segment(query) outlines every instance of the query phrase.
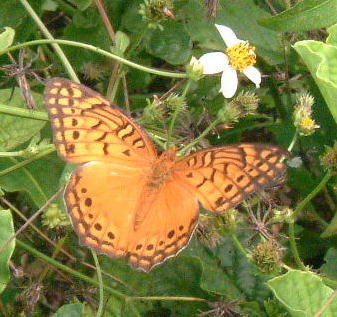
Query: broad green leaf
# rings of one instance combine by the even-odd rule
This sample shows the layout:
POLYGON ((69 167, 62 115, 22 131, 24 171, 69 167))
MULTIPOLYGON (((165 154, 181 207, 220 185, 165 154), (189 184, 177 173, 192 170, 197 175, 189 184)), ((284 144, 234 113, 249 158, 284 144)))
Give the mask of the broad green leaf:
POLYGON ((89 316, 84 314, 84 304, 80 303, 75 303, 73 304, 68 304, 64 305, 57 310, 53 317, 70 317, 68 316, 75 317, 89 317, 89 316))
POLYGON ((302 58, 310 71, 324 98, 335 121, 337 124, 337 109, 336 105, 337 95, 337 46, 327 44, 320 42, 308 40, 309 41, 301 41, 296 43, 294 47, 297 52, 302 58))
MULTIPOLYGON (((41 130, 46 123, 45 121, 25 118, 20 117, 11 115, 7 115, 0 113, 0 151, 8 151, 13 149, 17 147, 27 141, 39 131, 41 130)), ((12 89, 4 89, 0 90, 0 107, 1 104, 14 107, 25 108, 25 104, 19 89, 17 87, 14 91, 12 98, 11 95, 12 89)), ((36 103, 42 105, 42 97, 40 94, 32 92, 33 98, 35 99, 36 103)))
POLYGON ((324 257, 324 261, 327 262, 320 267, 320 272, 324 273, 324 274, 333 279, 337 280, 337 248, 329 248, 327 252, 324 257))
MULTIPOLYGON (((333 290, 325 285, 320 277, 312 273, 294 270, 275 278, 267 282, 267 284, 271 289, 278 300, 283 303, 294 317, 311 317, 321 308, 333 292, 333 290)), ((320 316, 323 317, 332 317, 337 315, 337 300, 333 300, 320 316)))
MULTIPOLYGON (((36 206, 40 206, 56 192, 59 188, 59 180, 63 170, 64 164, 57 156, 55 152, 45 157, 37 160, 15 171, 0 177, 0 185, 6 192, 27 192, 30 198, 36 206)), ((14 165, 20 161, 18 159, 10 158, 0 158, 0 171, 1 171, 14 165)))
POLYGON ((192 42, 183 25, 178 23, 169 21, 170 22, 163 23, 164 29, 163 31, 158 29, 152 32, 146 42, 147 51, 152 55, 160 58, 166 61, 171 64, 176 65, 182 64, 187 62, 190 58, 192 53, 192 42))
POLYGON ((14 40, 15 32, 15 30, 10 27, 5 27, 5 29, 0 35, 0 51, 7 48, 12 45, 12 44, 14 40))
POLYGON ((206 291, 221 295, 226 295, 226 298, 234 300, 239 297, 241 293, 234 280, 230 278, 227 271, 219 264, 219 260, 215 254, 211 254, 214 252, 207 251, 205 247, 199 243, 194 239, 190 244, 189 248, 185 252, 185 254, 190 256, 195 257, 201 262, 202 268, 202 274, 200 282, 200 287, 206 291))
MULTIPOLYGON (((105 283, 129 295, 137 294, 139 296, 181 296, 207 298, 207 293, 200 288, 201 265, 199 260, 188 256, 184 256, 182 251, 178 256, 168 260, 164 263, 153 268, 150 272, 146 273, 131 268, 124 259, 110 259, 106 257, 101 257, 101 263, 102 269, 123 281, 123 284, 116 282, 111 279, 106 279, 105 283)), ((204 308, 209 306, 196 302, 187 303, 183 302, 179 302, 163 301, 162 304, 165 308, 174 311, 177 316, 194 316, 199 309, 204 308)), ((133 303, 137 310, 141 312, 150 311, 154 309, 153 302, 145 301, 144 303, 140 302, 133 303)))
POLYGON ((337 9, 336 0, 304 0, 299 2, 294 6, 288 10, 269 18, 259 19, 258 22, 262 25, 271 29, 284 32, 305 31, 322 28, 333 24, 337 22, 337 9))
MULTIPOLYGON (((10 278, 10 273, 8 265, 15 248, 15 239, 7 247, 7 248, 2 251, 0 255, 0 294, 2 293, 6 286, 10 278)), ((12 216, 10 210, 0 210, 0 249, 4 244, 14 233, 14 228, 12 216)))
POLYGON ((199 46, 205 49, 210 50, 224 51, 226 47, 223 41, 213 23, 225 25, 231 27, 238 37, 243 40, 247 40, 256 47, 256 54, 271 64, 277 64, 283 61, 282 52, 282 48, 280 39, 277 33, 263 27, 257 23, 257 19, 270 16, 267 12, 263 10, 251 0, 222 1, 218 9, 215 21, 210 21, 206 19, 204 6, 202 2, 198 0, 189 0, 184 9, 183 14, 186 15, 186 29, 192 40, 198 42, 199 46), (249 17, 247 14, 249 11, 249 17))

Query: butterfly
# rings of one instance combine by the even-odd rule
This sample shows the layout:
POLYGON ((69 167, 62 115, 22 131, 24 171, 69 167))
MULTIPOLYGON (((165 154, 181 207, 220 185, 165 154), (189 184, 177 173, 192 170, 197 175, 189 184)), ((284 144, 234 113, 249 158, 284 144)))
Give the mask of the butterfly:
POLYGON ((182 158, 177 158, 177 149, 173 147, 158 155, 154 145, 147 133, 130 117, 98 93, 85 86, 63 78, 53 78, 47 82, 44 94, 44 100, 52 126, 54 141, 59 156, 67 162, 79 164, 72 174, 65 190, 64 198, 75 231, 79 237, 80 243, 110 257, 127 257, 130 264, 134 267, 147 271, 156 265, 175 255, 187 245, 197 225, 199 208, 199 202, 206 210, 216 213, 221 213, 235 206, 257 191, 277 183, 284 174, 286 167, 282 161, 289 153, 275 145, 253 144, 228 145, 201 150, 182 158))

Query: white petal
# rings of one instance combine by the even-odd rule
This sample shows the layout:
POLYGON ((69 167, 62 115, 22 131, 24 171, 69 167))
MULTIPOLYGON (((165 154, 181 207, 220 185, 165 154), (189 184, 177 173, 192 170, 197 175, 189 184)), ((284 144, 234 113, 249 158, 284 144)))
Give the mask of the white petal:
POLYGON ((223 71, 223 73, 221 77, 221 87, 220 91, 224 96, 226 98, 230 98, 234 96, 237 89, 238 83, 238 79, 237 75, 236 70, 231 67, 228 67, 227 69, 223 71))
POLYGON ((258 88, 260 87, 261 79, 261 75, 260 71, 256 68, 252 66, 248 66, 243 72, 256 86, 256 88, 258 88))
POLYGON ((224 53, 220 52, 211 52, 213 53, 208 53, 201 56, 199 60, 200 62, 203 66, 203 74, 214 74, 222 72, 225 68, 227 68, 229 63, 228 58, 224 53))
POLYGON ((227 47, 230 47, 242 41, 238 39, 232 29, 223 25, 221 25, 215 24, 215 25, 219 32, 227 47))

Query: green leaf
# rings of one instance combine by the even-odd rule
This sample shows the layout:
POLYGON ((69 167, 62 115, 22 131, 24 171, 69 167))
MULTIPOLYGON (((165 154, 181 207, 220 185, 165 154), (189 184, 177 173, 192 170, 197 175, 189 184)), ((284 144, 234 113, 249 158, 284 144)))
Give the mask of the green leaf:
POLYGON ((5 31, 3 31, 0 35, 0 51, 7 48, 11 46, 14 40, 15 32, 15 30, 10 27, 5 27, 5 31))
POLYGON ((115 45, 114 49, 118 52, 114 52, 117 54, 121 56, 123 56, 123 54, 129 46, 130 45, 130 41, 129 37, 125 33, 121 31, 117 31, 116 33, 115 40, 115 45))
MULTIPOLYGON (((320 277, 312 273, 295 270, 293 270, 279 277, 277 277, 267 282, 267 284, 271 289, 278 300, 283 303, 294 317, 311 317, 316 313, 327 300, 329 296, 333 293, 333 290, 325 285, 320 277)), ((328 306, 320 316, 323 317, 332 317, 337 315, 337 301, 335 300, 328 306)))
POLYGON ((335 71, 337 68, 337 46, 335 46, 315 41, 308 40, 298 42, 293 46, 297 52, 302 58, 310 71, 324 98, 335 121, 337 124, 337 109, 336 105, 337 95, 337 72, 335 71))
MULTIPOLYGON (((10 273, 8 265, 15 248, 15 239, 0 253, 0 295, 6 287, 6 285, 10 279, 10 273)), ((0 213, 0 249, 8 239, 15 233, 14 228, 12 216, 10 210, 1 210, 0 213)))
MULTIPOLYGON (((0 27, 11 27, 16 30, 16 42, 23 42, 35 31, 37 27, 35 22, 27 12, 24 7, 20 2, 11 0, 1 0, 0 27)), ((37 14, 39 15, 41 11, 41 7, 42 0, 35 0, 29 2, 37 14)))
POLYGON ((84 314, 84 308, 85 308, 84 304, 80 303, 75 303, 73 304, 68 304, 64 305, 57 310, 53 317, 70 317, 68 316, 75 317, 89 317, 89 316, 84 314))
POLYGON ((269 18, 259 19, 258 21, 261 25, 277 31, 288 32, 301 31, 305 31, 322 28, 333 24, 337 22, 337 8, 335 0, 304 0, 299 2, 294 6, 288 10, 269 18))
POLYGON ((261 57, 271 64, 277 64, 283 61, 281 44, 280 39, 277 33, 263 27, 257 23, 257 19, 271 16, 259 7, 251 0, 223 1, 218 9, 216 21, 210 21, 205 18, 205 10, 202 2, 198 0, 189 0, 184 9, 184 15, 186 15, 186 29, 193 41, 198 42, 199 46, 205 49, 222 51, 226 48, 225 44, 214 25, 214 23, 220 24, 231 27, 238 37, 243 40, 247 40, 256 47, 256 54, 261 57), (247 18, 247 12, 249 12, 249 18, 247 18))
MULTIPOLYGON (((40 131, 47 122, 39 120, 25 118, 9 115, 0 114, 0 151, 8 151, 13 149, 27 141, 39 131, 40 131)), ((12 98, 11 95, 12 89, 4 89, 0 90, 0 104, 5 104, 6 106, 10 106, 22 108, 25 108, 25 104, 20 92, 20 89, 16 88, 14 91, 12 98)), ((32 92, 33 97, 37 104, 42 104, 42 97, 40 94, 32 92)))
MULTIPOLYGON (((36 206, 40 206, 59 189, 59 180, 65 164, 57 157, 56 152, 34 162, 33 162, 15 171, 0 177, 0 185, 6 192, 13 192, 22 191, 27 192, 32 201, 36 206)), ((0 158, 0 170, 3 170, 16 164, 19 160, 12 158, 0 158)))
MULTIPOLYGON (((126 293, 136 294, 140 296, 185 296, 192 297, 207 298, 207 293, 200 288, 201 265, 199 260, 188 256, 184 256, 183 252, 162 264, 157 266, 147 273, 141 272, 134 269, 129 266, 124 259, 110 259, 106 257, 101 257, 100 261, 103 270, 112 274, 124 282, 125 287, 120 283, 115 282, 110 279, 105 279, 105 283, 126 293)), ((189 302, 191 303, 181 302, 163 301, 162 305, 166 308, 174 311, 176 316, 194 316, 199 309, 207 307, 205 304, 197 302, 189 302)), ((139 311, 147 311, 153 309, 153 303, 148 301, 143 302, 134 302, 134 307, 139 311)))
POLYGON ((177 65, 185 63, 190 59, 192 52, 192 44, 191 40, 189 36, 186 32, 183 25, 171 21, 167 21, 169 22, 163 23, 164 29, 163 31, 158 29, 152 32, 146 42, 147 51, 152 55, 160 58, 164 60, 173 65, 177 65))
POLYGON ((337 24, 334 25, 327 29, 327 30, 329 34, 329 35, 326 40, 327 45, 328 44, 337 45, 337 24))
POLYGON ((326 254, 325 253, 324 261, 327 262, 320 267, 320 272, 324 273, 325 274, 329 277, 337 280, 337 269, 336 271, 337 265, 337 249, 335 248, 329 248, 326 254))
POLYGON ((192 256, 198 258, 202 265, 202 274, 200 282, 200 287, 206 291, 221 295, 226 295, 226 298, 233 300, 240 296, 240 291, 236 285, 235 286, 235 281, 230 278, 226 271, 219 263, 219 259, 214 255, 212 255, 212 252, 207 252, 206 248, 194 239, 190 244, 189 248, 186 250, 184 254, 192 256))

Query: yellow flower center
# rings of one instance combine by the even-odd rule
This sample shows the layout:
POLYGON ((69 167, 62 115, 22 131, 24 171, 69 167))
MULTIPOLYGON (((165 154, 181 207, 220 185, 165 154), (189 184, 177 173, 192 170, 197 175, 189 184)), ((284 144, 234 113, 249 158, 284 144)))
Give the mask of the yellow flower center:
POLYGON ((312 119, 308 117, 304 117, 301 121, 300 126, 305 129, 312 129, 315 125, 315 121, 312 119))
POLYGON ((244 70, 249 66, 256 64, 256 60, 255 47, 251 46, 250 46, 248 41, 244 41, 236 44, 226 49, 226 52, 230 63, 233 68, 239 71, 243 71, 244 70))

